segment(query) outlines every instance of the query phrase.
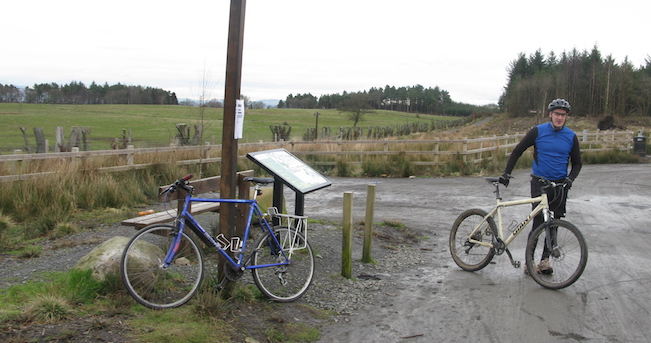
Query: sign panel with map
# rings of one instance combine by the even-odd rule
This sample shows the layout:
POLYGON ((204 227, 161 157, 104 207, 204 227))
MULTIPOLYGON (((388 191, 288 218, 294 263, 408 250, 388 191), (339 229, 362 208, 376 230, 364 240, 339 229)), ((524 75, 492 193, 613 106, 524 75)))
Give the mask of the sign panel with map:
POLYGON ((331 182, 309 166, 286 150, 281 148, 266 151, 254 152, 247 154, 248 158, 274 176, 280 178, 287 185, 295 191, 304 194, 332 185, 331 182))

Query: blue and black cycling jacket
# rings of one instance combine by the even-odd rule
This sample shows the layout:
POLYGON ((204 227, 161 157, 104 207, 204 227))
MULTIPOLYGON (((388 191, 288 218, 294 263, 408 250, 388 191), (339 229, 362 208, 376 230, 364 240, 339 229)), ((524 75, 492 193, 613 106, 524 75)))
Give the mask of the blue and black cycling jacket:
POLYGON ((534 160, 532 168, 532 173, 536 175, 544 177, 550 180, 563 180, 567 177, 573 180, 578 176, 582 166, 578 137, 571 129, 564 127, 558 130, 554 129, 550 122, 536 126, 531 129, 514 149, 507 162, 505 173, 510 174, 522 153, 531 146, 534 146, 534 160), (568 165, 571 161, 571 169, 568 175, 568 165))

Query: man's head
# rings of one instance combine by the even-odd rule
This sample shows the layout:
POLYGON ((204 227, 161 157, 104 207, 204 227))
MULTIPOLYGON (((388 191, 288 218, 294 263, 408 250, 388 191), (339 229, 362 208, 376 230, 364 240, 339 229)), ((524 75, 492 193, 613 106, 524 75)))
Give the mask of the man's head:
POLYGON ((564 99, 555 99, 548 105, 548 109, 551 122, 554 129, 559 129, 563 128, 566 122, 567 116, 569 115, 571 108, 569 103, 564 99))

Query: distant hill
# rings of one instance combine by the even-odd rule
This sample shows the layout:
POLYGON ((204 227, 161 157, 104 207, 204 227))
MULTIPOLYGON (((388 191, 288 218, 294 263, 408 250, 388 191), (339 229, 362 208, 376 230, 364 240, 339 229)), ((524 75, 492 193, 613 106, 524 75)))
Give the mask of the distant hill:
MULTIPOLYGON (((259 102, 264 104, 265 108, 271 107, 272 108, 277 108, 278 104, 279 104, 280 100, 276 99, 267 99, 263 100, 256 100, 252 102, 259 102)), ((180 104, 185 105, 198 106, 199 101, 195 99, 186 98, 182 98, 178 100, 180 104)), ((223 100, 221 99, 217 101, 220 101, 223 105, 223 100)))
POLYGON ((265 107, 277 107, 280 101, 279 99, 266 99, 264 100, 256 100, 265 104, 265 107))

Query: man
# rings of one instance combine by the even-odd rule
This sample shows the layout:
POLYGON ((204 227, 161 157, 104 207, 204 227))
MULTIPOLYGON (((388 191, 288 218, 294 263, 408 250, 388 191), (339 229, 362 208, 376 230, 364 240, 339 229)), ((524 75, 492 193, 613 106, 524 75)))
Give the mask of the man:
MULTIPOLYGON (((517 161, 524 151, 534 145, 534 159, 532 169, 532 174, 559 183, 565 183, 565 189, 569 190, 581 169, 582 165, 578 139, 575 133, 565 126, 567 118, 571 108, 569 102, 563 99, 555 99, 548 106, 550 122, 539 125, 531 129, 513 150, 507 162, 504 173, 500 178, 500 183, 508 186, 511 173, 517 161), (571 169, 568 175, 568 162, 571 162, 571 169)), ((550 209, 554 214, 555 219, 565 216, 567 191, 559 192, 563 194, 554 194, 554 189, 550 189, 548 195, 550 202, 550 209)), ((549 253, 544 251, 540 263, 537 268, 538 272, 549 274, 553 273, 553 269, 548 260, 549 253)), ((541 184, 534 175, 531 181, 531 196, 536 197, 542 195, 541 184)), ((545 221, 541 213, 533 219, 533 230, 545 221)))

